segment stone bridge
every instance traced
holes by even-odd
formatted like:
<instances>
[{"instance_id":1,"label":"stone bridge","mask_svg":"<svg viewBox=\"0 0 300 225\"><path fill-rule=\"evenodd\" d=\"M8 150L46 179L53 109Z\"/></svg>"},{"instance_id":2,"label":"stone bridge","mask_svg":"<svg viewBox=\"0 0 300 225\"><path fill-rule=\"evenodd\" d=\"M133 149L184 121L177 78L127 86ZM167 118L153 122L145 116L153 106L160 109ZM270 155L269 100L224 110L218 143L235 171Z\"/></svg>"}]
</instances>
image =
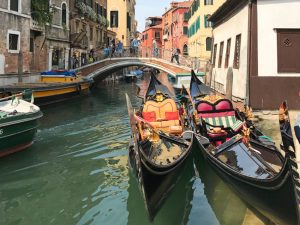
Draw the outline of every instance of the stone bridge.
<instances>
[{"instance_id":1,"label":"stone bridge","mask_svg":"<svg viewBox=\"0 0 300 225\"><path fill-rule=\"evenodd\" d=\"M190 74L191 68L185 66L177 65L176 63L172 63L162 59L150 58L142 58L124 57L122 58L109 58L98 61L84 66L77 69L76 71L81 73L81 75L87 77L92 78L96 80L100 80L103 79L112 73L117 71L123 68L131 66L145 66L154 68L167 73L173 76L185 74Z\"/></svg>"},{"instance_id":2,"label":"stone bridge","mask_svg":"<svg viewBox=\"0 0 300 225\"><path fill-rule=\"evenodd\" d=\"M171 53L167 51L160 50L160 53L158 57L149 57L149 49L140 49L139 53L135 56L131 55L129 50L125 50L121 57L119 56L114 56L103 59L103 57L99 60L93 63L77 68L76 71L81 73L81 75L87 77L92 78L95 80L101 80L105 78L115 72L123 68L133 66L145 66L157 69L165 72L175 77L178 75L190 74L192 68L193 69L199 72L204 72L207 65L207 61L201 61L197 59L182 55L179 56L180 61L180 65L170 62L171 57Z\"/></svg>"}]
</instances>

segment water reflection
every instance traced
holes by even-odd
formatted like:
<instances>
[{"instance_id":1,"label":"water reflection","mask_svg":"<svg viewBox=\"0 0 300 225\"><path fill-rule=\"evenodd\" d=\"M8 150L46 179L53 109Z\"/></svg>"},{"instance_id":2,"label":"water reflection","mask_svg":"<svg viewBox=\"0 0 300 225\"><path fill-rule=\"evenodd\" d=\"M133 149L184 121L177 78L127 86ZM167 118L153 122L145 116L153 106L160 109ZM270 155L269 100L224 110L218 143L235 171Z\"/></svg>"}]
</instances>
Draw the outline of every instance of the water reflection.
<instances>
[{"instance_id":1,"label":"water reflection","mask_svg":"<svg viewBox=\"0 0 300 225\"><path fill-rule=\"evenodd\" d=\"M131 84L120 84L116 86L103 87L93 92L89 98L80 98L43 109L44 115L36 139L36 143L28 150L0 159L0 224L11 225L38 225L59 224L70 225L103 224L107 225L126 224L131 225L150 224L147 215L137 181L128 171L127 160L127 150L130 133L124 92L127 92L137 107L139 99L135 97L136 87ZM249 211L246 206L231 190L204 162L196 158L195 163L188 166L151 224L190 224L212 224L243 224L243 220ZM160 74L161 80L168 82L167 76ZM147 82L146 78L140 82Z\"/></svg>"}]
</instances>

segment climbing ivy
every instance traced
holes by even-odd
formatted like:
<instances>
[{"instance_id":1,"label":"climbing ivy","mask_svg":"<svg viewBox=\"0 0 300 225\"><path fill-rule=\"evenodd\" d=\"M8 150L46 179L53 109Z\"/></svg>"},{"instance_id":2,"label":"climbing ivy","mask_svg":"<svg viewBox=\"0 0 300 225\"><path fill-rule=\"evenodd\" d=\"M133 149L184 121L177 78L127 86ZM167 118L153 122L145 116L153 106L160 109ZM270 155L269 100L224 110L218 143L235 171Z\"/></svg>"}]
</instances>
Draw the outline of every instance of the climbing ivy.
<instances>
[{"instance_id":1,"label":"climbing ivy","mask_svg":"<svg viewBox=\"0 0 300 225\"><path fill-rule=\"evenodd\" d=\"M38 24L44 26L49 24L50 26L52 23L53 15L55 12L55 8L52 4L50 7L49 2L49 0L31 0L31 14L32 18L38 22Z\"/></svg>"}]
</instances>

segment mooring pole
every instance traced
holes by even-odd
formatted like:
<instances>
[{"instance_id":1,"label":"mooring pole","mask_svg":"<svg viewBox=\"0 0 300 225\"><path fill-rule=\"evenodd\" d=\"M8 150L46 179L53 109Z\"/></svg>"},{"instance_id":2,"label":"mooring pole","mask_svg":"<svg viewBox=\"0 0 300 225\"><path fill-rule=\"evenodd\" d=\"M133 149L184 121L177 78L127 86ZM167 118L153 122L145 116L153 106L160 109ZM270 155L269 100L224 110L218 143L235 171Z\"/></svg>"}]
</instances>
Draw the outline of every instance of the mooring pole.
<instances>
[{"instance_id":1,"label":"mooring pole","mask_svg":"<svg viewBox=\"0 0 300 225\"><path fill-rule=\"evenodd\" d=\"M21 50L21 48L18 55L18 82L20 83L22 82L23 66L23 54Z\"/></svg>"}]
</instances>

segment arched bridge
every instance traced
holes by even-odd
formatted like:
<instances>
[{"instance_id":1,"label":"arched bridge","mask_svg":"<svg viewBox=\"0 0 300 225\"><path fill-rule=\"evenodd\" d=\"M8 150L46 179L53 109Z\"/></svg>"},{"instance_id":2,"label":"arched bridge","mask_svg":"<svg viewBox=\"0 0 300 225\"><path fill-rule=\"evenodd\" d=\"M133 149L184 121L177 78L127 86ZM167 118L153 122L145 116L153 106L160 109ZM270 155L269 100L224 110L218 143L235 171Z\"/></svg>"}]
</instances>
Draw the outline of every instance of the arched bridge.
<instances>
[{"instance_id":1,"label":"arched bridge","mask_svg":"<svg viewBox=\"0 0 300 225\"><path fill-rule=\"evenodd\" d=\"M144 53L146 52L141 50L137 55L133 56L128 54L124 54L117 56L110 57L103 59L97 61L90 64L85 65L76 69L76 71L81 73L81 75L87 77L92 78L95 80L101 80L105 78L112 73L117 71L123 68L133 66L145 66L154 68L167 73L175 77L178 75L190 74L191 69L195 69L200 72L204 72L206 64L206 61L199 61L195 64L194 60L186 56L180 56L180 65L170 62L171 55L165 52L159 57L145 57L149 55ZM197 68L194 68L196 64Z\"/></svg>"}]
</instances>

